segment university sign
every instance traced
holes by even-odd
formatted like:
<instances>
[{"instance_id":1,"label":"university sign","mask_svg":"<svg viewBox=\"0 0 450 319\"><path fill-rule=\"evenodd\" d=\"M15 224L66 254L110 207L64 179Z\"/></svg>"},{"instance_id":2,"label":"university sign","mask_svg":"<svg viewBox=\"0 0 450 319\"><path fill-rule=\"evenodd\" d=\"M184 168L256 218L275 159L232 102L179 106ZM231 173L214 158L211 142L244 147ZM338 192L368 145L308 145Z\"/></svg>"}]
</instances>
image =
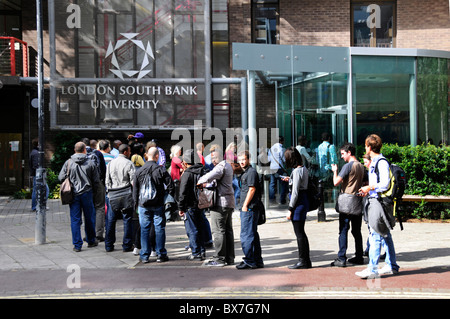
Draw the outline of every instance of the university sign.
<instances>
[{"instance_id":1,"label":"university sign","mask_svg":"<svg viewBox=\"0 0 450 319\"><path fill-rule=\"evenodd\" d=\"M78 96L83 99L90 98L90 104L93 109L127 109L132 110L137 109L156 109L161 102L155 96L197 96L197 86L185 85L164 85L150 86L118 85L120 86L102 84L100 85L73 85L61 87L61 95L66 97L69 96ZM123 97L138 97L131 99L123 99Z\"/></svg>"},{"instance_id":2,"label":"university sign","mask_svg":"<svg viewBox=\"0 0 450 319\"><path fill-rule=\"evenodd\" d=\"M197 86L187 85L159 85L155 86L133 85L77 85L73 85L61 87L61 93L62 97L76 96L77 94L82 100L90 99L90 104L93 109L98 109L123 110L156 109L161 102L155 96L197 96ZM152 71L148 68L150 64L150 60L155 58L149 41L145 45L143 41L137 39L139 33L121 33L121 37L115 44L110 40L105 56L105 61L110 58L111 67L109 71L122 80L130 78L135 78L138 82ZM140 62L137 69L130 69L126 68L127 63L119 63L117 53L127 45L132 45L124 49L131 50L135 48L140 52Z\"/></svg>"}]
</instances>

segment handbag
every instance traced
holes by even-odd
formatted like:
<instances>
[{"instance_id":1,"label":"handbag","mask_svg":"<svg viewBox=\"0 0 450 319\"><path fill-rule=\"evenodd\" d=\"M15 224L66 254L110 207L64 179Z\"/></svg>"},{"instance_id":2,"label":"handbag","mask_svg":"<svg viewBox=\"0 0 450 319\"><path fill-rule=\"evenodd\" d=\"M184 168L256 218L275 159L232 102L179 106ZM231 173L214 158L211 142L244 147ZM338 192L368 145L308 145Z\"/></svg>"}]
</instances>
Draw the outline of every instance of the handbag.
<instances>
[{"instance_id":1,"label":"handbag","mask_svg":"<svg viewBox=\"0 0 450 319\"><path fill-rule=\"evenodd\" d=\"M123 187L115 189L108 189L108 196L110 203L111 208L114 213L122 213L128 210L134 209L135 205L133 198L132 189L131 184Z\"/></svg>"},{"instance_id":2,"label":"handbag","mask_svg":"<svg viewBox=\"0 0 450 319\"><path fill-rule=\"evenodd\" d=\"M68 161L66 175L65 180L61 183L60 188L60 197L62 205L67 205L72 203L74 197L72 187L70 181L70 158Z\"/></svg>"},{"instance_id":3,"label":"handbag","mask_svg":"<svg viewBox=\"0 0 450 319\"><path fill-rule=\"evenodd\" d=\"M210 186L212 187L207 187L199 188L198 191L198 208L201 209L211 208L215 206L216 194L216 190L215 186Z\"/></svg>"},{"instance_id":4,"label":"handbag","mask_svg":"<svg viewBox=\"0 0 450 319\"><path fill-rule=\"evenodd\" d=\"M363 197L352 194L344 193L339 193L338 197L336 201L336 205L335 208L337 212L342 213L353 215L361 215L362 213L362 198Z\"/></svg>"}]
</instances>

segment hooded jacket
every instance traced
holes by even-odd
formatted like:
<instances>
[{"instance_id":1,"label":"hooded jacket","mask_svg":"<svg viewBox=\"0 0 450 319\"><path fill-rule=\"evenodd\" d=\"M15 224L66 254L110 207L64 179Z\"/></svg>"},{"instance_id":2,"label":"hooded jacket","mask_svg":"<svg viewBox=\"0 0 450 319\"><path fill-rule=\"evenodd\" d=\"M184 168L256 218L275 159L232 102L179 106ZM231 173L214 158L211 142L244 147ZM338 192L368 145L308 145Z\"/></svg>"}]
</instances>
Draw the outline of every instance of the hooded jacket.
<instances>
[{"instance_id":1,"label":"hooded jacket","mask_svg":"<svg viewBox=\"0 0 450 319\"><path fill-rule=\"evenodd\" d=\"M195 193L197 182L200 177L205 174L207 170L202 164L198 163L191 166L186 169L182 175L180 179L180 185L178 203L178 207L180 211L185 211L189 208L198 208L198 199Z\"/></svg>"},{"instance_id":2,"label":"hooded jacket","mask_svg":"<svg viewBox=\"0 0 450 319\"><path fill-rule=\"evenodd\" d=\"M58 178L60 182L64 181L66 174L68 166L69 164L69 179L71 183L74 195L77 196L92 190L97 187L100 183L100 179L98 171L93 161L88 159L87 155L83 153L76 153L71 156L71 158L65 162L59 174Z\"/></svg>"}]
</instances>

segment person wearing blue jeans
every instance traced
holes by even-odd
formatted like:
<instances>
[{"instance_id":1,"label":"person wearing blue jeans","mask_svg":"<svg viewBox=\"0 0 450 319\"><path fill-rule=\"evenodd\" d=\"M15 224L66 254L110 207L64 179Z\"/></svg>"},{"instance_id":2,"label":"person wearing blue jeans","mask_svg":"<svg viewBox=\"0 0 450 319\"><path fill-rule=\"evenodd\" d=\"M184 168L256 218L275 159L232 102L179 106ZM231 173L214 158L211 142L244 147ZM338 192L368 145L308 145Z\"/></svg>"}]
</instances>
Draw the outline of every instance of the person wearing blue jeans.
<instances>
[{"instance_id":1,"label":"person wearing blue jeans","mask_svg":"<svg viewBox=\"0 0 450 319\"><path fill-rule=\"evenodd\" d=\"M140 260L144 263L148 263L151 252L150 237L150 231L153 224L155 231L155 246L157 257L156 262L165 262L169 260L165 246L166 236L165 232L166 220L164 205L164 199L166 192L173 197L175 193L174 183L165 168L157 164L159 157L159 152L157 148L152 146L147 151L148 161L135 173L133 181L133 198L138 209L139 219L139 223L141 230L141 241ZM151 185L152 191L156 192L155 196L151 198L145 196L141 196L141 191L145 190ZM146 180L150 177L151 183Z\"/></svg>"},{"instance_id":2,"label":"person wearing blue jeans","mask_svg":"<svg viewBox=\"0 0 450 319\"><path fill-rule=\"evenodd\" d=\"M124 232L122 244L122 248L124 252L133 251L133 239L132 224L133 208L127 209L120 212L116 212L112 209L109 197L107 195L105 199L106 205L106 209L105 228L105 247L106 251L110 252L114 250L114 244L116 240L116 223L120 213L122 217L123 221L123 228Z\"/></svg>"},{"instance_id":3,"label":"person wearing blue jeans","mask_svg":"<svg viewBox=\"0 0 450 319\"><path fill-rule=\"evenodd\" d=\"M72 239L74 247L74 251L80 252L83 242L81 235L82 212L84 216L85 231L88 247L94 247L98 245L96 238L95 230L96 216L93 199L93 189L101 182L99 174L97 169L92 161L88 159L87 155L86 146L83 142L77 142L74 148L75 152L70 159L65 162L58 176L59 181L62 182L67 176L71 184L74 197L72 203L69 204L70 208Z\"/></svg>"},{"instance_id":4,"label":"person wearing blue jeans","mask_svg":"<svg viewBox=\"0 0 450 319\"><path fill-rule=\"evenodd\" d=\"M75 195L73 201L70 205L70 214L71 222L72 240L75 251L80 251L83 243L83 240L81 234L82 212L84 216L84 224L86 239L89 248L98 245L95 236L95 231L96 213L93 202L93 194L92 190L89 191L79 195Z\"/></svg>"},{"instance_id":5,"label":"person wearing blue jeans","mask_svg":"<svg viewBox=\"0 0 450 319\"><path fill-rule=\"evenodd\" d=\"M186 231L189 239L189 245L191 249L191 255L187 258L190 260L204 260L206 251L205 246L204 223L201 210L193 208L188 208L184 213L186 217L185 224Z\"/></svg>"},{"instance_id":6,"label":"person wearing blue jeans","mask_svg":"<svg viewBox=\"0 0 450 319\"><path fill-rule=\"evenodd\" d=\"M36 139L33 139L32 143L33 149L30 154L29 165L30 171L30 175L32 178L32 196L31 209L32 211L36 211L37 205L37 198L36 177L36 171L39 167L39 152L38 147L39 145L37 137ZM49 188L47 183L45 184L46 188L46 198L48 198L49 194Z\"/></svg>"},{"instance_id":7,"label":"person wearing blue jeans","mask_svg":"<svg viewBox=\"0 0 450 319\"><path fill-rule=\"evenodd\" d=\"M32 208L31 206L32 211L36 211L37 205L37 197L36 180L36 176L33 176L33 181L32 198ZM47 183L45 183L46 189L46 198L48 198L50 190L49 191L49 187Z\"/></svg>"},{"instance_id":8,"label":"person wearing blue jeans","mask_svg":"<svg viewBox=\"0 0 450 319\"><path fill-rule=\"evenodd\" d=\"M158 257L157 262L168 261L167 252L165 247L166 235L165 233L166 221L164 206L144 207L139 206L138 208L140 228L141 228L141 241L140 260L144 263L148 263L152 248L150 241L150 230L153 223L155 230L155 237L156 245L155 249Z\"/></svg>"},{"instance_id":9,"label":"person wearing blue jeans","mask_svg":"<svg viewBox=\"0 0 450 319\"><path fill-rule=\"evenodd\" d=\"M370 227L369 246L369 264L367 268L354 274L364 279L369 278L374 278L384 274L397 274L400 268L396 261L395 250L394 245L390 231L395 226L395 220L393 216L393 205L382 205L382 199L381 194L389 190L390 180L389 176L390 172L389 164L381 153L382 141L378 135L372 134L366 138L365 143L366 153L369 154L372 160L369 167L369 185L360 188L360 193L364 196L369 196L364 209L365 219ZM379 270L378 265L382 244L386 252L386 265Z\"/></svg>"},{"instance_id":10,"label":"person wearing blue jeans","mask_svg":"<svg viewBox=\"0 0 450 319\"><path fill-rule=\"evenodd\" d=\"M235 267L238 269L251 269L264 268L260 239L257 229L259 217L259 209L262 205L261 200L261 193L258 173L250 164L249 151L244 151L238 155L238 161L244 172L241 175L241 196L239 204L240 210L241 227L240 236L241 245L244 256L242 262Z\"/></svg>"},{"instance_id":11,"label":"person wearing blue jeans","mask_svg":"<svg viewBox=\"0 0 450 319\"><path fill-rule=\"evenodd\" d=\"M283 146L284 141L284 137L280 136L279 138L279 142L274 144L268 151L268 159L270 163L270 170L275 173L270 175L269 194L269 198L273 203L276 199L276 193L277 187L279 184L280 198L280 204L285 204L288 191L288 183L283 180L281 176L288 176L284 168L285 162L285 150Z\"/></svg>"}]
</instances>

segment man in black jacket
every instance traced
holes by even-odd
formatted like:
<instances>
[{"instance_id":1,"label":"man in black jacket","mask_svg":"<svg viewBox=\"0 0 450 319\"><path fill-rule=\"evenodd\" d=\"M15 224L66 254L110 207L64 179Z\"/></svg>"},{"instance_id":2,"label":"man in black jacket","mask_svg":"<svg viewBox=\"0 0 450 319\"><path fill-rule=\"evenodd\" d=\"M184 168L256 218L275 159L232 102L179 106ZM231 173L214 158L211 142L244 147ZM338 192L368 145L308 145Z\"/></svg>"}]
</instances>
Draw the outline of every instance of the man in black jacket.
<instances>
[{"instance_id":1,"label":"man in black jacket","mask_svg":"<svg viewBox=\"0 0 450 319\"><path fill-rule=\"evenodd\" d=\"M186 168L181 177L180 182L180 188L178 205L179 209L179 214L181 217L186 216L185 223L186 230L188 235L191 249L191 254L188 258L188 260L205 260L204 226L203 211L198 208L197 181L199 177L206 173L206 170L201 163L195 163L194 158L196 154L191 148L190 150L186 150L183 156L183 164Z\"/></svg>"},{"instance_id":2,"label":"man in black jacket","mask_svg":"<svg viewBox=\"0 0 450 319\"><path fill-rule=\"evenodd\" d=\"M72 238L75 252L80 252L83 242L81 235L81 228L82 220L81 211L83 211L84 217L86 240L89 247L94 247L99 244L95 237L95 232L96 214L93 199L93 189L101 183L98 172L93 162L87 158L86 151L86 145L82 142L77 142L74 149L75 153L70 159L66 161L61 170L58 177L62 183L68 174L72 186L74 197L73 201L70 205L70 211Z\"/></svg>"},{"instance_id":3,"label":"man in black jacket","mask_svg":"<svg viewBox=\"0 0 450 319\"><path fill-rule=\"evenodd\" d=\"M156 244L157 262L163 262L168 261L167 252L165 248L165 243L166 237L165 233L166 219L164 209L164 199L166 191L173 197L175 188L171 177L165 169L157 164L159 156L159 150L155 147L151 147L147 152L148 160L142 168L135 174L133 182L133 197L135 202L138 206L139 219L141 230L141 243L140 260L144 263L148 263L151 250L149 233L152 224L154 223L156 239ZM149 174L156 190L156 195L154 199L147 203L140 202L140 192L146 185L145 178Z\"/></svg>"}]
</instances>

